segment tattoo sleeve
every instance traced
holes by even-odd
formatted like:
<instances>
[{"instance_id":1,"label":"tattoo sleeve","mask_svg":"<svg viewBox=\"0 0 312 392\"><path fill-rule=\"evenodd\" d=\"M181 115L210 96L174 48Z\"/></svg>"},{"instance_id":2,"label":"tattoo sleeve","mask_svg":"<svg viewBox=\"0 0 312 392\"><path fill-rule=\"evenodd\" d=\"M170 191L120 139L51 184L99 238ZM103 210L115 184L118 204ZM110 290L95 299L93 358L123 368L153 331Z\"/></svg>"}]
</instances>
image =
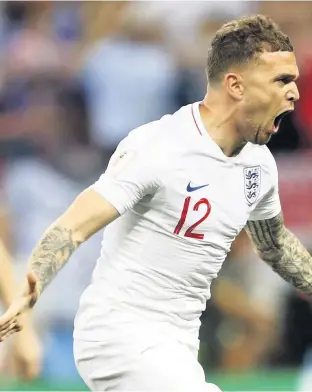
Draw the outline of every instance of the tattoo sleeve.
<instances>
[{"instance_id":1,"label":"tattoo sleeve","mask_svg":"<svg viewBox=\"0 0 312 392\"><path fill-rule=\"evenodd\" d=\"M39 294L41 294L58 272L66 263L72 254L77 248L79 244L74 242L71 231L65 228L59 226L55 226L47 230L35 248L29 260L29 269L35 274L38 279L38 284Z\"/></svg>"},{"instance_id":2,"label":"tattoo sleeve","mask_svg":"<svg viewBox=\"0 0 312 392\"><path fill-rule=\"evenodd\" d=\"M280 214L271 219L258 221L248 221L245 229L248 235L251 239L258 255L262 259L277 273L285 280L306 294L312 295L312 257L300 242L297 237L293 235L290 231L285 228L282 214Z\"/></svg>"}]
</instances>

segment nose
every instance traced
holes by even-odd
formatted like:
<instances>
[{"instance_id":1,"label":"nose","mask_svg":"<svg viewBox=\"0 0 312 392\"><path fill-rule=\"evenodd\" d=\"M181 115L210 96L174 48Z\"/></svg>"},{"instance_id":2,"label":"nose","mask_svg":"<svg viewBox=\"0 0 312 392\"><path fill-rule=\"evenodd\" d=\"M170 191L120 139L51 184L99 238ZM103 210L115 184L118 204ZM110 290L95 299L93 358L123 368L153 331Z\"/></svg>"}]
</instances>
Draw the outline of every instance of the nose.
<instances>
[{"instance_id":1,"label":"nose","mask_svg":"<svg viewBox=\"0 0 312 392\"><path fill-rule=\"evenodd\" d=\"M292 83L292 85L290 89L289 90L286 95L286 99L291 102L296 102L300 99L300 95L296 83Z\"/></svg>"}]
</instances>

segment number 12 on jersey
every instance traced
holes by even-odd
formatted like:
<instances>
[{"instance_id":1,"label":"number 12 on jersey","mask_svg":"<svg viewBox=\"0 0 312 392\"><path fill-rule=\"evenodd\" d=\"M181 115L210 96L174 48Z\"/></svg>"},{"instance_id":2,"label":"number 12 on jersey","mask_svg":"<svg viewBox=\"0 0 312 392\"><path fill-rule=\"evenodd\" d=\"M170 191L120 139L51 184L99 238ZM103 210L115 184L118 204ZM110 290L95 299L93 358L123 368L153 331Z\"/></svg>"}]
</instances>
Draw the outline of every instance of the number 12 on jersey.
<instances>
[{"instance_id":1,"label":"number 12 on jersey","mask_svg":"<svg viewBox=\"0 0 312 392\"><path fill-rule=\"evenodd\" d=\"M200 239L202 240L204 238L204 234L198 233L193 233L193 230L198 226L205 220L207 219L211 211L211 205L207 199L206 198L202 198L194 205L193 210L197 212L202 204L206 207L206 211L204 215L197 221L187 229L184 235L186 237ZM184 202L184 203L180 219L176 227L175 226L174 234L179 234L185 222L189 210L190 200L191 202L191 197L187 197Z\"/></svg>"}]
</instances>

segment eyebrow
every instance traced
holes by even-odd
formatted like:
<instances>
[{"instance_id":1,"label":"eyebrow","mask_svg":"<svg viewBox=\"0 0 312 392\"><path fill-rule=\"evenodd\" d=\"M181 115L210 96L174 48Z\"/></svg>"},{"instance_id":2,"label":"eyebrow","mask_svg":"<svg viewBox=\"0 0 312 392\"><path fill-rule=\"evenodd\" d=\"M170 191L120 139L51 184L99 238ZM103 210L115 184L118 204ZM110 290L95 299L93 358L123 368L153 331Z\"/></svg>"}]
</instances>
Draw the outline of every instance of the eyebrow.
<instances>
[{"instance_id":1,"label":"eyebrow","mask_svg":"<svg viewBox=\"0 0 312 392\"><path fill-rule=\"evenodd\" d=\"M295 81L296 80L301 76L298 74L299 75L287 73L282 73L284 74L280 74L274 78L274 81L277 81L283 79L287 79L291 81Z\"/></svg>"}]
</instances>

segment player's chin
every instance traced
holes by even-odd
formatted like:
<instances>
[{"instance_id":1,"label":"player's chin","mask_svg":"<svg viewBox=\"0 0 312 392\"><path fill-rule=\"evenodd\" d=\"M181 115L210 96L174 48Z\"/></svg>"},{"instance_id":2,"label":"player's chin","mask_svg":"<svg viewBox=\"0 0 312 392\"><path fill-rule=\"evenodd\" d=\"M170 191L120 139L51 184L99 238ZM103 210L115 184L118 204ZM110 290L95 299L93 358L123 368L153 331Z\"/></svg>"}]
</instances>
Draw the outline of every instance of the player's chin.
<instances>
[{"instance_id":1,"label":"player's chin","mask_svg":"<svg viewBox=\"0 0 312 392\"><path fill-rule=\"evenodd\" d=\"M273 134L271 132L265 131L261 133L260 132L256 140L256 144L261 145L266 145L270 140Z\"/></svg>"}]
</instances>

